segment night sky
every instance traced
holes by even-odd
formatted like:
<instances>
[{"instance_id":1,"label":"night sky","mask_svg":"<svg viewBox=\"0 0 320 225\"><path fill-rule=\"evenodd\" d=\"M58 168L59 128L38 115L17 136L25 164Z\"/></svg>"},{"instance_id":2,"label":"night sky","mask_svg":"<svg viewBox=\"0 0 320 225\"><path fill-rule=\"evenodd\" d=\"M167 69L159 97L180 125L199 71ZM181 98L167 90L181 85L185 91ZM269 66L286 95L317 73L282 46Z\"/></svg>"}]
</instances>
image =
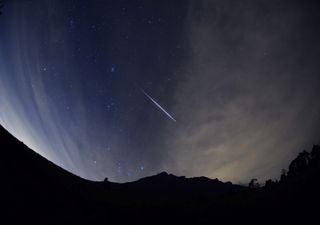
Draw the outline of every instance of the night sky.
<instances>
[{"instance_id":1,"label":"night sky","mask_svg":"<svg viewBox=\"0 0 320 225\"><path fill-rule=\"evenodd\" d=\"M246 0L242 1L212 0L177 1L169 0L109 0L11 0L6 2L0 20L0 124L35 151L64 168L82 177L93 180L103 180L106 176L112 181L121 182L130 181L164 171L189 177L196 176L206 176L232 182L245 182L254 177L261 179L276 178L298 152L320 142L320 7L317 1Z\"/></svg>"}]
</instances>

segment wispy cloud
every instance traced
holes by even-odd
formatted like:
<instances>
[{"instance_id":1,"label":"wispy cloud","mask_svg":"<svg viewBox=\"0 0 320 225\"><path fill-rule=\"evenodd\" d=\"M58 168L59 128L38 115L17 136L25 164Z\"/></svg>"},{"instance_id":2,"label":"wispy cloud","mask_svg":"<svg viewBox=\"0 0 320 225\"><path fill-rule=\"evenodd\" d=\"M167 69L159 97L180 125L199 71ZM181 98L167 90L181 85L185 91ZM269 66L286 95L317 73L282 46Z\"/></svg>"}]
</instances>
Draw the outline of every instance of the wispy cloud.
<instances>
[{"instance_id":1,"label":"wispy cloud","mask_svg":"<svg viewBox=\"0 0 320 225\"><path fill-rule=\"evenodd\" d=\"M312 33L303 22L308 15L301 9L290 5L277 5L267 2L232 4L228 1L197 1L190 4L189 19L189 58L185 61L184 78L176 88L174 99L175 103L173 112L179 120L177 130L168 129L167 145L169 149L169 157L164 166L169 170L179 174L202 175L228 180L245 182L254 177L262 179L279 176L281 168L285 167L298 151L310 146L319 140L318 130L319 126L320 105L318 100L320 79L318 73L320 68L316 60L319 50L319 41L313 45L304 42L313 41ZM299 33L299 38L294 37Z\"/></svg>"}]
</instances>

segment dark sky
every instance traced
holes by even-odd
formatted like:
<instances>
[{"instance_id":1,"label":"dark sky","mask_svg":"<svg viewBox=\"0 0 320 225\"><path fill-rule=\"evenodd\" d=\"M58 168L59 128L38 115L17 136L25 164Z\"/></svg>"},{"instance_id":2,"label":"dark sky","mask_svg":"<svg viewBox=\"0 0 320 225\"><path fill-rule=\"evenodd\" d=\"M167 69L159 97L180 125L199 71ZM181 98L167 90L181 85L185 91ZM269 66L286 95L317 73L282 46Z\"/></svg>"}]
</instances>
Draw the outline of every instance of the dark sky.
<instances>
[{"instance_id":1,"label":"dark sky","mask_svg":"<svg viewBox=\"0 0 320 225\"><path fill-rule=\"evenodd\" d=\"M7 0L0 19L0 123L32 149L66 169L87 179L102 180L107 176L110 180L119 182L130 181L165 170L178 175L203 176L236 182L246 182L253 177L263 179L277 177L298 152L320 142L320 62L320 9L318 1L254 0L235 1L227 0L162 1L138 0L91 1L73 0Z\"/></svg>"}]
</instances>

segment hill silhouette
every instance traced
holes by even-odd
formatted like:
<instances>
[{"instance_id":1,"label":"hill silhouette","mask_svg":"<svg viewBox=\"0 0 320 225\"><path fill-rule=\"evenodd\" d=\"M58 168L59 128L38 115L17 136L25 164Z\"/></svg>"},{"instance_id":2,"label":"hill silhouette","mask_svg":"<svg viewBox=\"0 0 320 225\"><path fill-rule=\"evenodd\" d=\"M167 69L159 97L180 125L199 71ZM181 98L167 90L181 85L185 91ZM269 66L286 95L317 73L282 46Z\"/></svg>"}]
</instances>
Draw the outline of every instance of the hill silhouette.
<instances>
[{"instance_id":1,"label":"hill silhouette","mask_svg":"<svg viewBox=\"0 0 320 225\"><path fill-rule=\"evenodd\" d=\"M120 184L111 182L107 180L99 182L88 181L72 174L59 167L37 154L15 138L0 126L0 140L1 156L0 160L1 182L0 188L1 198L1 208L0 219L7 222L1 224L157 224L207 224L236 222L255 223L259 221L294 223L316 220L317 216L319 197L320 146L315 145L310 153L304 151L297 156L289 166L288 172L283 172L279 181L268 180L264 186L259 187L254 180L248 188L243 186L204 177L187 178L180 177L164 172L132 182Z\"/></svg>"}]
</instances>

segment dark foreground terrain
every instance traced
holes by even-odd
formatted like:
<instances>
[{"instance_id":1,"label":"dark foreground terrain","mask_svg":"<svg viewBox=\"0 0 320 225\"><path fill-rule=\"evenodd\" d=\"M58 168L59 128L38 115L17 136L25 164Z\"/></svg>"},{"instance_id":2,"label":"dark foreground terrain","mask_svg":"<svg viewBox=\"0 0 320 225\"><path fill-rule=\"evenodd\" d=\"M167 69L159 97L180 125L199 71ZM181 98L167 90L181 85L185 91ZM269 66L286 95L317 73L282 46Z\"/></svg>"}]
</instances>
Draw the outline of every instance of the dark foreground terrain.
<instances>
[{"instance_id":1,"label":"dark foreground terrain","mask_svg":"<svg viewBox=\"0 0 320 225\"><path fill-rule=\"evenodd\" d=\"M0 224L217 224L233 222L243 224L263 223L306 224L319 224L318 215L320 208L319 186L320 172L320 146L315 145L310 153L304 151L290 164L288 173L282 173L280 181L269 181L261 187L253 181L249 187L235 185L229 182L224 183L216 179L212 180L204 177L192 178L178 177L164 172L151 177L147 177L131 183L119 184L106 181L102 182L94 182L82 179L66 171L47 160L28 148L21 142L16 139L0 126L0 148L1 152L0 165L1 180L0 189L1 199Z\"/></svg>"}]
</instances>

